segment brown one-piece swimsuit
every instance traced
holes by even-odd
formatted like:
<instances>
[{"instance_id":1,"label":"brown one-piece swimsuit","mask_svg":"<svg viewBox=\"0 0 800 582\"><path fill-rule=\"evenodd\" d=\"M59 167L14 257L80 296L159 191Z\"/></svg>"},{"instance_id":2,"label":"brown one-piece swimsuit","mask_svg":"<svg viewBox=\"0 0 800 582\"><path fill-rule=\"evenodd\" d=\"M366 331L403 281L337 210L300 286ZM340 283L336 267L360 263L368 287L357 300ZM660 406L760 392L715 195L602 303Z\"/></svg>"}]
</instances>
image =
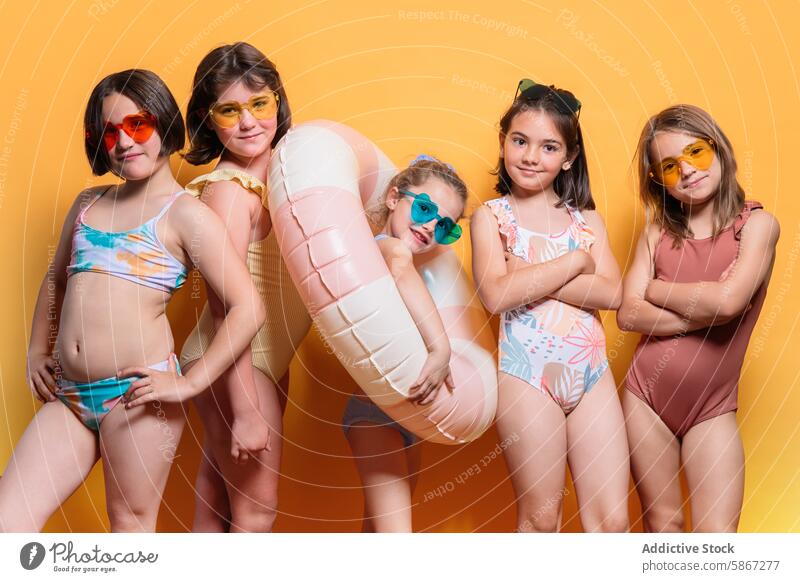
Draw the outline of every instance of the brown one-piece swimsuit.
<instances>
[{"instance_id":1,"label":"brown one-piece swimsuit","mask_svg":"<svg viewBox=\"0 0 800 582\"><path fill-rule=\"evenodd\" d=\"M678 438L682 438L692 427L704 421L737 409L738 382L747 346L764 301L767 285L766 280L751 299L750 307L737 317L726 324L672 336L642 336L626 378L627 389L647 403ZM748 201L732 225L715 237L700 239L687 239L676 249L670 234L662 233L654 253L655 277L663 281L683 283L720 280L723 274L737 257L741 231L751 212L762 207L759 202Z\"/></svg>"}]
</instances>

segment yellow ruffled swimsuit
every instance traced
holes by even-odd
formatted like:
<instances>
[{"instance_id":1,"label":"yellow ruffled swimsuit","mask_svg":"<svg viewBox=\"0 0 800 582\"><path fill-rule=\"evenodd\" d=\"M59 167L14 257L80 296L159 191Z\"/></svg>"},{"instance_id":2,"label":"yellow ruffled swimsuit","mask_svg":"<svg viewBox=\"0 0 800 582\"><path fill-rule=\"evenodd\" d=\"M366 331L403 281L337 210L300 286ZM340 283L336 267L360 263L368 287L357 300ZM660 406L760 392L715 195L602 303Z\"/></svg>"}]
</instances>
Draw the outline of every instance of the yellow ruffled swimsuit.
<instances>
[{"instance_id":1,"label":"yellow ruffled swimsuit","mask_svg":"<svg viewBox=\"0 0 800 582\"><path fill-rule=\"evenodd\" d=\"M267 238L249 244L246 263L256 288L264 301L267 314L266 322L251 343L253 365L276 383L286 372L293 355L310 328L311 319L286 269L273 231ZM199 199L207 184L222 181L233 181L261 198L263 206L267 206L267 189L265 184L256 178L242 171L230 169L219 169L196 178L184 188ZM189 363L200 358L214 336L213 318L206 303L195 327L184 344L180 358L181 365L185 367Z\"/></svg>"}]
</instances>

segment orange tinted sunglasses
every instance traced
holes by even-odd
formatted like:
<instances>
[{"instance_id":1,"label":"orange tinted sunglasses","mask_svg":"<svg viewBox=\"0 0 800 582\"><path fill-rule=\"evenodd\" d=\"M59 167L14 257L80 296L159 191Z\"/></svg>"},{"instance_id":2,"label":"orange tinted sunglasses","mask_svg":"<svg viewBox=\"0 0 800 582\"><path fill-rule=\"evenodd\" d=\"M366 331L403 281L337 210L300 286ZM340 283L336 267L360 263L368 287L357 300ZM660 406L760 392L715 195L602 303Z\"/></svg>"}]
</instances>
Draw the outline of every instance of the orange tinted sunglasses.
<instances>
[{"instance_id":1,"label":"orange tinted sunglasses","mask_svg":"<svg viewBox=\"0 0 800 582\"><path fill-rule=\"evenodd\" d=\"M684 161L701 171L707 171L714 161L715 151L715 142L709 138L700 138L695 142L686 146L679 156L666 158L655 164L651 165L649 176L657 183L669 187L675 186L681 180L681 172L680 163Z\"/></svg>"},{"instance_id":2,"label":"orange tinted sunglasses","mask_svg":"<svg viewBox=\"0 0 800 582\"><path fill-rule=\"evenodd\" d=\"M255 95L254 95L245 103L235 101L219 102L212 104L209 111L210 116L214 123L223 128L231 128L239 124L243 111L248 110L255 119L260 120L269 119L276 115L280 100L279 95L275 92L269 92Z\"/></svg>"},{"instance_id":3,"label":"orange tinted sunglasses","mask_svg":"<svg viewBox=\"0 0 800 582\"><path fill-rule=\"evenodd\" d=\"M111 150L116 146L119 136L119 130L124 131L135 143L140 144L145 143L152 135L156 127L156 119L154 115L146 111L141 112L123 117L122 123L116 124L106 123L103 130L103 141L107 150Z\"/></svg>"}]
</instances>

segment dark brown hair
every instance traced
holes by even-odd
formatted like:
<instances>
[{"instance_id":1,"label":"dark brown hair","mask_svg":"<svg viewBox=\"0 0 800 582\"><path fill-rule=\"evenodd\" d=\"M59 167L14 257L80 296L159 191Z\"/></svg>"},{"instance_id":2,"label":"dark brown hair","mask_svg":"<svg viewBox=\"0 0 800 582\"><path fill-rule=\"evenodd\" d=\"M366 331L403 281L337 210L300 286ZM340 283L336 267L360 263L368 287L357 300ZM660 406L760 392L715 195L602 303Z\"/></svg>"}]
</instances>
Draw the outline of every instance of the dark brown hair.
<instances>
[{"instance_id":1,"label":"dark brown hair","mask_svg":"<svg viewBox=\"0 0 800 582\"><path fill-rule=\"evenodd\" d=\"M522 94L514 101L502 117L499 124L501 136L505 137L515 116L528 111L538 111L548 114L565 143L568 157L576 156L568 170L562 170L557 176L553 184L553 188L559 198L558 206L568 205L573 208L580 210L588 209L593 210L595 205L591 192L584 143L578 118L574 113L564 111L565 96L575 99L571 92L554 87L534 99L525 98ZM504 158L500 157L492 174L498 177L495 189L500 195L511 194L512 181L505 167Z\"/></svg>"},{"instance_id":2,"label":"dark brown hair","mask_svg":"<svg viewBox=\"0 0 800 582\"><path fill-rule=\"evenodd\" d=\"M160 156L169 155L183 148L185 143L185 128L183 119L174 97L164 82L153 72L140 69L130 69L109 75L97 84L90 95L84 117L85 141L85 150L94 175L103 175L111 169L109 156L102 139L105 121L102 115L103 99L111 94L116 93L126 96L142 109L154 115L156 119L156 130L161 140Z\"/></svg>"},{"instance_id":3,"label":"dark brown hair","mask_svg":"<svg viewBox=\"0 0 800 582\"><path fill-rule=\"evenodd\" d=\"M466 184L460 177L452 166L435 159L423 159L413 163L396 174L389 182L378 206L368 213L368 219L372 224L374 228L380 228L385 224L389 211L385 204L386 196L394 186L399 190L407 189L412 186L418 187L430 178L437 178L452 188L459 196L464 204L461 215L454 219L458 220L463 216L468 198L468 190Z\"/></svg>"},{"instance_id":4,"label":"dark brown hair","mask_svg":"<svg viewBox=\"0 0 800 582\"><path fill-rule=\"evenodd\" d=\"M270 146L274 147L291 126L291 112L281 78L274 64L262 52L244 41L218 47L208 53L199 64L194 77L192 94L187 107L187 123L190 141L190 149L184 156L187 161L195 165L202 165L210 162L221 155L224 148L213 129L208 124L207 118L209 109L217 99L217 95L228 86L238 81L242 82L254 91L267 87L277 93L279 100L277 116L277 130Z\"/></svg>"},{"instance_id":5,"label":"dark brown hair","mask_svg":"<svg viewBox=\"0 0 800 582\"><path fill-rule=\"evenodd\" d=\"M674 132L683 133L712 141L721 167L721 175L719 189L714 199L713 226L713 236L717 236L744 207L745 193L736 178L737 165L731 144L727 137L709 114L698 107L686 104L679 104L665 109L648 120L641 133L636 152L640 196L653 222L672 235L677 246L685 238L693 236L680 202L668 193L666 187L655 182L649 175L651 164L650 147L656 134L660 132Z\"/></svg>"}]
</instances>

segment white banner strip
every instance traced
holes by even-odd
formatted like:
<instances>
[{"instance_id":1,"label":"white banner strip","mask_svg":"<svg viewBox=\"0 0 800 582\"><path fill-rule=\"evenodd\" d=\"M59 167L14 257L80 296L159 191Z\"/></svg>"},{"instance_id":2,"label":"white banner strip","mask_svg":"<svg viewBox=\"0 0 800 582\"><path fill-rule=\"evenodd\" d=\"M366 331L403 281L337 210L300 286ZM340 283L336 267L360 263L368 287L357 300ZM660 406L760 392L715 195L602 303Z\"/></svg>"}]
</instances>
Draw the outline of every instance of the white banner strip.
<instances>
[{"instance_id":1,"label":"white banner strip","mask_svg":"<svg viewBox=\"0 0 800 582\"><path fill-rule=\"evenodd\" d=\"M701 580L800 581L800 534L546 534L420 534L398 535L342 534L263 534L241 535L209 534L0 534L0 580L88 580L187 580L186 575L224 582L254 577L258 580L391 581L488 581L517 579L530 580Z\"/></svg>"}]
</instances>

